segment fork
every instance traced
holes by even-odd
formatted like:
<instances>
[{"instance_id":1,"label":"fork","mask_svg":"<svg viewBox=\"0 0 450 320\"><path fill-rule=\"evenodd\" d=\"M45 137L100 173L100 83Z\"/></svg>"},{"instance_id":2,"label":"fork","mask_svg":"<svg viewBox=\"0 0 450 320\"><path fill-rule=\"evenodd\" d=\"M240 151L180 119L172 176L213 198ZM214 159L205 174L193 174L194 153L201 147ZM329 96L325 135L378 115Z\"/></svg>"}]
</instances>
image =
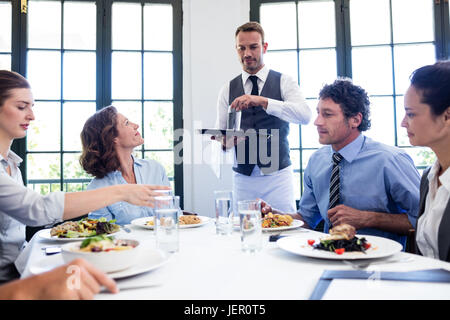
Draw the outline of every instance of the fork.
<instances>
[{"instance_id":1,"label":"fork","mask_svg":"<svg viewBox=\"0 0 450 320\"><path fill-rule=\"evenodd\" d=\"M128 227L124 225L123 227L122 225L122 228L125 232L130 233L131 233L131 229Z\"/></svg>"},{"instance_id":2,"label":"fork","mask_svg":"<svg viewBox=\"0 0 450 320\"><path fill-rule=\"evenodd\" d=\"M384 264L400 262L406 262L411 261L414 259L411 257L403 257L401 258L391 259L387 260L377 261L369 261L361 262L359 263L348 260L342 260L343 263L351 266L351 267L355 269L362 270L367 268L371 265L378 264Z\"/></svg>"}]
</instances>

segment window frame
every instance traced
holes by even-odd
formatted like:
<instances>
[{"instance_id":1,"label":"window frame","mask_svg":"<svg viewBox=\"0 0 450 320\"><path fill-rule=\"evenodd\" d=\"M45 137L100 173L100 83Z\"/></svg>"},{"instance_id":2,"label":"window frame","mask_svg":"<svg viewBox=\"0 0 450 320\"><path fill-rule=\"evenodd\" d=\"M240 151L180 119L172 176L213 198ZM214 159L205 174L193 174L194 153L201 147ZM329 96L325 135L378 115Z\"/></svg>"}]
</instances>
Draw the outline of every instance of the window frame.
<instances>
[{"instance_id":1,"label":"window frame","mask_svg":"<svg viewBox=\"0 0 450 320\"><path fill-rule=\"evenodd\" d=\"M112 54L111 38L112 34L112 6L114 2L139 3L142 7L146 4L168 4L172 6L173 14L172 24L173 40L171 52L173 56L173 94L171 102L173 102L173 130L183 129L182 78L182 2L177 0L92 0L96 5L96 75L96 111L111 104ZM27 8L21 8L21 1L8 0L12 3L12 23L11 70L26 76L27 70ZM183 178L183 162L175 159L178 154L174 153L175 146L182 143L182 136L176 140L174 134L173 146L169 151L173 151L174 163L174 186L176 194L180 196L181 206L184 201ZM10 148L24 160L20 166L25 186L27 183L27 155L32 152L27 151L27 142L26 137L22 139L16 139ZM60 164L60 190L64 190L64 183L68 179L64 179L63 155L69 153L62 148L64 119L61 119L61 144L60 149L56 154L61 155ZM141 155L155 150L146 150L143 145L140 150ZM66 0L49 0L64 3ZM58 102L64 103L62 95ZM61 48L60 53L67 49ZM40 154L46 154L43 150ZM84 0L73 0L80 2ZM84 180L90 181L90 178Z\"/></svg>"},{"instance_id":2,"label":"window frame","mask_svg":"<svg viewBox=\"0 0 450 320\"><path fill-rule=\"evenodd\" d=\"M350 36L350 0L333 0L335 5L335 20L337 73L338 77L345 77L352 78L352 46ZM434 11L434 25L435 39L433 42L436 48L435 55L437 60L446 59L450 59L450 37L449 14L449 5L448 0L428 0L433 1ZM260 8L263 4L291 2L296 4L297 49L297 57L298 59L300 49L298 41L298 3L303 2L312 1L316 2L321 0L250 0L250 20L260 22ZM302 129L299 125L299 145L295 146L290 146L290 150L296 150L300 152L299 159L299 169L293 170L300 173L300 197L303 193L303 176L305 168L303 165L303 151L317 150L317 148L304 148L302 145ZM394 120L397 124L396 100L399 95L395 90L395 83L393 94L388 96L393 97L394 113ZM392 40L392 12L390 8L390 13L391 40L389 45L392 52L392 59L394 59L393 51L396 44ZM398 140L397 127L396 124L394 128L395 138L395 145L398 146ZM299 60L297 60L298 81L300 82ZM427 166L416 166L419 170L423 170ZM389 0L391 9L393 4ZM379 97L375 94L374 97Z\"/></svg>"}]
</instances>

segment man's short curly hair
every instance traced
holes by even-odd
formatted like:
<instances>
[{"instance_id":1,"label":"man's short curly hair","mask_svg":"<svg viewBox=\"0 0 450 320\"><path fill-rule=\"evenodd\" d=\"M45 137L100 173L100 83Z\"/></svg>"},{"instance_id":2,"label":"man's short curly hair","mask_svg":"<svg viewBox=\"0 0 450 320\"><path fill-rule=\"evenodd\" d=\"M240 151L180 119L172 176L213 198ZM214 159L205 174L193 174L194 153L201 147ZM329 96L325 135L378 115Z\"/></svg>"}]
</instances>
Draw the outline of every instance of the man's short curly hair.
<instances>
[{"instance_id":1,"label":"man's short curly hair","mask_svg":"<svg viewBox=\"0 0 450 320\"><path fill-rule=\"evenodd\" d=\"M345 117L349 118L360 113L362 114L362 120L358 128L360 132L368 130L371 126L370 115L370 102L366 91L359 86L353 84L352 80L347 78L339 78L332 83L324 86L319 93L319 99L332 99L335 103L339 104Z\"/></svg>"}]
</instances>

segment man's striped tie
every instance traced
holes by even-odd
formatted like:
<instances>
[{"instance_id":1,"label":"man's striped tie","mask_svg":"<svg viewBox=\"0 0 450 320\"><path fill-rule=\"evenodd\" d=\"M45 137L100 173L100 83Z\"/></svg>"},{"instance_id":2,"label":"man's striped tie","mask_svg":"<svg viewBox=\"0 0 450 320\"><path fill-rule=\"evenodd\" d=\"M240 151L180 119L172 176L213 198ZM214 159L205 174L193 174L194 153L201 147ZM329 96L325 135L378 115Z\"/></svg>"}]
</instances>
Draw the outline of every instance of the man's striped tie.
<instances>
[{"instance_id":1,"label":"man's striped tie","mask_svg":"<svg viewBox=\"0 0 450 320\"><path fill-rule=\"evenodd\" d=\"M330 194L329 209L330 209L336 206L340 201L340 184L339 169L339 165L340 161L344 158L338 153L334 153L332 158L333 160L333 166L330 181Z\"/></svg>"}]
</instances>

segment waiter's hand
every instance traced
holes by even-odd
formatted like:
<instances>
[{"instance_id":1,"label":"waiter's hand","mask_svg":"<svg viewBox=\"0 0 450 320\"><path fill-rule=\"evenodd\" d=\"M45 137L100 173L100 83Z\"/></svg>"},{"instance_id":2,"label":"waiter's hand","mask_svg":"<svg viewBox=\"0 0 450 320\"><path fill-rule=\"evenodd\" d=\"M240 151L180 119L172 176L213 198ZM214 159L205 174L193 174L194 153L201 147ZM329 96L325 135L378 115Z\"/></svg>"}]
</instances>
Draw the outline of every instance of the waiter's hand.
<instances>
[{"instance_id":1,"label":"waiter's hand","mask_svg":"<svg viewBox=\"0 0 450 320\"><path fill-rule=\"evenodd\" d=\"M247 94L236 98L229 107L236 110L236 111L240 111L247 108L261 106L266 110L267 108L268 103L268 99L266 97L253 95L247 95Z\"/></svg>"},{"instance_id":2,"label":"waiter's hand","mask_svg":"<svg viewBox=\"0 0 450 320\"><path fill-rule=\"evenodd\" d=\"M235 146L245 140L246 140L246 136L241 137L233 136L223 136L219 137L213 136L212 135L211 140L216 140L221 142L222 146L222 148L224 151L234 147Z\"/></svg>"}]
</instances>

